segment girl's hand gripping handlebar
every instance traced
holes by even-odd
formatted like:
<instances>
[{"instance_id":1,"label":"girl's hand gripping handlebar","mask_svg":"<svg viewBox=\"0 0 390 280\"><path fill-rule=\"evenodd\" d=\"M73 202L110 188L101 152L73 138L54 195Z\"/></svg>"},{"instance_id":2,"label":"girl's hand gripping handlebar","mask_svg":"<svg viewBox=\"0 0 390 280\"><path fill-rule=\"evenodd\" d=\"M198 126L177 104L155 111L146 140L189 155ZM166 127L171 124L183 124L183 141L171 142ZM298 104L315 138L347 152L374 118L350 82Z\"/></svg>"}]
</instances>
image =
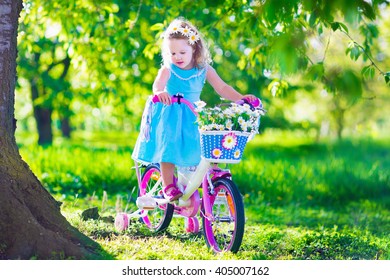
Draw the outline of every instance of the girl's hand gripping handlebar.
<instances>
[{"instance_id":1,"label":"girl's hand gripping handlebar","mask_svg":"<svg viewBox=\"0 0 390 280\"><path fill-rule=\"evenodd\" d=\"M241 99L237 101L236 100L236 105L237 104L241 105L246 104L250 105L252 109L257 108L262 109L263 107L261 100L258 98L251 100L249 98L245 97Z\"/></svg>"},{"instance_id":2,"label":"girl's hand gripping handlebar","mask_svg":"<svg viewBox=\"0 0 390 280\"><path fill-rule=\"evenodd\" d=\"M191 111L197 116L198 114L198 112L196 112L194 105L189 101L181 96L181 95L178 94L171 97L171 101L172 103L176 103L180 104L183 103L188 106ZM153 104L154 103L156 103L160 102L158 96L156 95L154 95L152 99Z\"/></svg>"}]
</instances>

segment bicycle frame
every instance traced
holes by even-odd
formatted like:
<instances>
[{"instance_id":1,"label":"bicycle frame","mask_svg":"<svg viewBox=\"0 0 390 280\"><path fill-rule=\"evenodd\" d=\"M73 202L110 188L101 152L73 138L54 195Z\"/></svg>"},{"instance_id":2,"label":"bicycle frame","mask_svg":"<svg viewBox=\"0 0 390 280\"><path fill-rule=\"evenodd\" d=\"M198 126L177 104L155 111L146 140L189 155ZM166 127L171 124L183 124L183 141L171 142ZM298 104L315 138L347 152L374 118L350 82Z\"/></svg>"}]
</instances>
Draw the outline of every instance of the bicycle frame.
<instances>
[{"instance_id":1,"label":"bicycle frame","mask_svg":"<svg viewBox=\"0 0 390 280\"><path fill-rule=\"evenodd\" d=\"M213 195L213 181L223 177L226 178L231 178L231 173L227 170L223 170L218 167L216 163L212 163L203 158L202 159L196 170L191 176L188 181L188 183L185 187L182 198L174 202L175 209L180 216L187 217L193 217L198 214L200 207L200 199L196 195L192 200L191 198L198 189L202 186L202 202L204 209L203 215L210 221L214 221L214 218L212 214L210 199L210 195ZM168 199L156 198L151 196L150 193L153 193L160 184L162 179L160 177L150 191L142 197L138 197L136 203L139 208L137 211L129 215L129 217L142 217L146 215L145 210L151 210L162 205L170 203ZM189 206L189 210L185 209Z\"/></svg>"},{"instance_id":2,"label":"bicycle frame","mask_svg":"<svg viewBox=\"0 0 390 280\"><path fill-rule=\"evenodd\" d=\"M211 178L210 177L212 171L214 175L216 171L211 168L211 163L208 161L202 158L196 170L189 179L182 196L176 204L179 206L188 206L188 201L201 184L205 187L212 186ZM147 195L154 192L156 187L161 183L161 177L156 183L154 187L145 195ZM139 184L141 180L140 175L139 168L140 167L136 166L137 172L137 176ZM159 204L158 202L157 205L165 204L169 202L168 200L159 200Z\"/></svg>"},{"instance_id":3,"label":"bicycle frame","mask_svg":"<svg viewBox=\"0 0 390 280\"><path fill-rule=\"evenodd\" d=\"M202 183L203 191L203 197L205 208L205 213L211 213L210 207L208 206L209 198L207 195L208 193L208 186L212 187L212 183L209 176L205 176L210 172L211 163L208 161L202 158L199 164L189 180L183 191L183 195L175 204L180 207L190 206L191 202L189 200ZM172 97L172 102L183 103L196 115L198 115L192 103L178 95ZM154 203L155 206L169 203L169 201L160 199ZM141 179L139 169L136 162L137 175L139 186L141 183ZM159 97L155 96L151 99L153 103L159 102L158 98ZM149 207L153 208L152 201L148 198L150 203ZM138 200L143 198L138 198L137 201L138 201L137 206L141 206ZM155 190L154 186L149 193L151 193ZM157 182L156 185L157 186L160 182Z\"/></svg>"},{"instance_id":4,"label":"bicycle frame","mask_svg":"<svg viewBox=\"0 0 390 280\"><path fill-rule=\"evenodd\" d=\"M207 160L202 158L194 173L189 180L183 191L183 196L174 204L178 207L183 207L190 206L191 204L190 198L200 186L202 184L203 193L203 197L202 197L206 215L211 213L210 202L208 191L209 187L212 191L213 185L211 180L211 176L218 178L222 176L227 177L231 177L230 172L222 172L222 175L219 175L220 171L215 171L221 169L212 169L211 167L212 163ZM137 197L137 205L139 208L152 209L157 206L169 203L169 200L157 198L153 201L149 193L153 193L160 182L159 180L147 195L143 197ZM185 99L179 94L172 97L172 103L184 103L196 116L198 114L192 103ZM138 181L138 184L141 185L141 176L137 162L135 162ZM154 95L152 99L153 104L159 102L158 96ZM243 104L244 100L240 100L239 104ZM190 213L194 215L196 214Z\"/></svg>"},{"instance_id":5,"label":"bicycle frame","mask_svg":"<svg viewBox=\"0 0 390 280\"><path fill-rule=\"evenodd\" d=\"M204 179L206 174L210 167L210 163L204 159L202 159L196 170L189 179L189 181L183 193L183 195L179 200L179 207L180 205L180 201L184 202L188 200L192 194L196 191Z\"/></svg>"}]
</instances>

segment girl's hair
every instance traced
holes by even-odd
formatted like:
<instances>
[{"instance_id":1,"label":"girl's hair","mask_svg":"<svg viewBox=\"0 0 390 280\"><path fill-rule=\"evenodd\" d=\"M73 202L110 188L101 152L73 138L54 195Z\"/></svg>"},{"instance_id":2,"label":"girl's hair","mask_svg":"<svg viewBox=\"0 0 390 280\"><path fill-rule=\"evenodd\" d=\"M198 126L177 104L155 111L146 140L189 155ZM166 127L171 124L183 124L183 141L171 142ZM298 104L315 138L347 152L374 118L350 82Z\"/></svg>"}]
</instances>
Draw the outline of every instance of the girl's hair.
<instances>
[{"instance_id":1,"label":"girl's hair","mask_svg":"<svg viewBox=\"0 0 390 280\"><path fill-rule=\"evenodd\" d=\"M187 40L189 45L193 48L194 51L193 56L195 67L199 68L203 68L210 64L212 60L207 46L202 36L198 30L188 21L182 18L178 18L173 20L165 32L163 36L163 40L162 44L161 49L163 60L163 64L169 68L171 64L171 55L168 46L168 40L173 39L183 39ZM179 33L178 29L188 31L188 35L181 31Z\"/></svg>"}]
</instances>

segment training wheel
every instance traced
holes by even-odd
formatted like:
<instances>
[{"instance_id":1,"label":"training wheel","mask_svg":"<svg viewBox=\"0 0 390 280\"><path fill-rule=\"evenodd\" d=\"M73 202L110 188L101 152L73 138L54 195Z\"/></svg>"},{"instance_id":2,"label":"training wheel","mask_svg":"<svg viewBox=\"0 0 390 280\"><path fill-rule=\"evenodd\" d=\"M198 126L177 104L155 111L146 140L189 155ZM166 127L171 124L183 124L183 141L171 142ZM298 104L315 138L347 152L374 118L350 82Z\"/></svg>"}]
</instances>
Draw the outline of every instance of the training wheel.
<instances>
[{"instance_id":1,"label":"training wheel","mask_svg":"<svg viewBox=\"0 0 390 280\"><path fill-rule=\"evenodd\" d=\"M129 225L129 219L126 213L119 213L116 215L115 222L115 228L119 231L123 231L127 229Z\"/></svg>"},{"instance_id":2,"label":"training wheel","mask_svg":"<svg viewBox=\"0 0 390 280\"><path fill-rule=\"evenodd\" d=\"M197 218L198 217L189 217L185 219L185 228L186 232L191 233L198 233L199 231L199 222Z\"/></svg>"}]
</instances>

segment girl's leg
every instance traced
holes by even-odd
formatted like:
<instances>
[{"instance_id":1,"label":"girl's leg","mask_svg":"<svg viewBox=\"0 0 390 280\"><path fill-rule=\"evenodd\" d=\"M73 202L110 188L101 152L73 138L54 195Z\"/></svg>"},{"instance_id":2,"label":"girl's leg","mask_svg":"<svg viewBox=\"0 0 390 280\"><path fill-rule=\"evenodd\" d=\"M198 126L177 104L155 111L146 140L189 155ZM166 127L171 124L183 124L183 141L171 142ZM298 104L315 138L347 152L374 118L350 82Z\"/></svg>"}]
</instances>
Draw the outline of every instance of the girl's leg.
<instances>
[{"instance_id":1,"label":"girl's leg","mask_svg":"<svg viewBox=\"0 0 390 280\"><path fill-rule=\"evenodd\" d=\"M175 184L174 179L174 175L175 165L171 163L163 162L161 163L160 164L163 183L163 189L164 197L169 200L172 201L176 200L182 196L183 194Z\"/></svg>"},{"instance_id":2,"label":"girl's leg","mask_svg":"<svg viewBox=\"0 0 390 280\"><path fill-rule=\"evenodd\" d=\"M173 179L174 175L175 165L171 163L165 162L161 162L160 164L162 176L163 184L165 187L168 186L173 183Z\"/></svg>"}]
</instances>

